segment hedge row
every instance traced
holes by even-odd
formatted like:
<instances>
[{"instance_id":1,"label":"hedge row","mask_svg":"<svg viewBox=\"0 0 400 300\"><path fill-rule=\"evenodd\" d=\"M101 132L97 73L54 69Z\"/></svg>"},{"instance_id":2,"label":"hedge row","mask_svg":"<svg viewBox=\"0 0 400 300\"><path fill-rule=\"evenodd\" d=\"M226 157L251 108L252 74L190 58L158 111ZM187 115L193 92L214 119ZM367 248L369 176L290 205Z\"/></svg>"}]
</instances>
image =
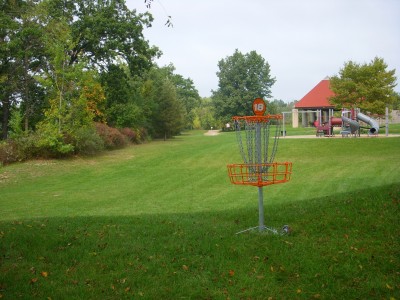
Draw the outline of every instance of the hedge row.
<instances>
[{"instance_id":1,"label":"hedge row","mask_svg":"<svg viewBox=\"0 0 400 300\"><path fill-rule=\"evenodd\" d=\"M138 144L148 139L148 135L145 129L134 130L129 128L116 129L108 126L102 123L96 123L95 126L82 128L71 134L64 133L55 136L37 133L26 135L25 134L0 142L0 164L4 165L25 160L39 158L60 158L75 155L93 155L105 150L111 150L125 147L129 144Z\"/></svg>"}]
</instances>

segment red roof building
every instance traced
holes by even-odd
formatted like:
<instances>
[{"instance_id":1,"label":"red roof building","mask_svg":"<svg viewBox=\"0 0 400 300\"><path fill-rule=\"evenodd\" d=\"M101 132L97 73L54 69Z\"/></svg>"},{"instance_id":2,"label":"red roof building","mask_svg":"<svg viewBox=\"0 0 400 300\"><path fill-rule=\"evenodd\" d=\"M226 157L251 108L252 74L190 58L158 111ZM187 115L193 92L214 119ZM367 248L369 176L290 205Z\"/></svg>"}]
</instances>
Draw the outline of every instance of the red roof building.
<instances>
[{"instance_id":1,"label":"red roof building","mask_svg":"<svg viewBox=\"0 0 400 300\"><path fill-rule=\"evenodd\" d=\"M292 123L294 128L298 127L299 115L300 114L303 127L314 126L317 124L322 124L329 121L333 114L334 105L329 102L329 98L333 96L334 94L330 87L330 81L328 76L321 81L302 98L295 104L295 109L293 110L293 114Z\"/></svg>"},{"instance_id":2,"label":"red roof building","mask_svg":"<svg viewBox=\"0 0 400 300\"><path fill-rule=\"evenodd\" d=\"M329 102L329 98L334 95L333 91L330 88L330 82L328 77L327 77L321 81L309 92L300 100L295 104L295 109L308 110L313 110L317 109L322 110L334 108L334 106Z\"/></svg>"}]
</instances>

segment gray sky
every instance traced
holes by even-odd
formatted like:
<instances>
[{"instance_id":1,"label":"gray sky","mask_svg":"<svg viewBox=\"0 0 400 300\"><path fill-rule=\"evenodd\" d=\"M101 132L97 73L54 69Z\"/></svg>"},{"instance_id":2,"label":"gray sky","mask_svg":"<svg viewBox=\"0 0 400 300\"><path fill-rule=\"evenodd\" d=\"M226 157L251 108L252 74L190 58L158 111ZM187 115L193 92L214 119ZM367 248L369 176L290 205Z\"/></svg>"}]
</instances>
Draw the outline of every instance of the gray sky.
<instances>
[{"instance_id":1,"label":"gray sky","mask_svg":"<svg viewBox=\"0 0 400 300\"><path fill-rule=\"evenodd\" d=\"M171 63L175 66L177 73L187 78L191 78L202 97L211 97L211 90L218 89L218 61L233 54L236 48L244 54L254 50L270 64L271 74L277 80L272 89L273 99L280 99L286 102L301 98L321 80L327 76L336 75L348 60L360 63L368 63L377 56L383 58L388 65L388 70L396 69L396 77L400 77L400 0L209 0L154 0L150 11L155 19L151 28L145 30L144 34L151 44L159 47L164 55L156 62L161 66ZM127 0L128 7L140 11L147 11L143 0ZM169 14L172 18L173 28L164 26ZM396 91L400 91L400 87L396 86Z\"/></svg>"}]
</instances>

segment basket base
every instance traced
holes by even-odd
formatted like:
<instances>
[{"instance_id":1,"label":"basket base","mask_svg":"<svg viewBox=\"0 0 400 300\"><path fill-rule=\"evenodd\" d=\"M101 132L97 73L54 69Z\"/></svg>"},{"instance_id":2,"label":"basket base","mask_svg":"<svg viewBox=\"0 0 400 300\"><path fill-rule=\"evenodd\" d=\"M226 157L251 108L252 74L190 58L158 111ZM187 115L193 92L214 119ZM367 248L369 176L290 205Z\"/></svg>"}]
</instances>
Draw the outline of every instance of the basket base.
<instances>
[{"instance_id":1,"label":"basket base","mask_svg":"<svg viewBox=\"0 0 400 300\"><path fill-rule=\"evenodd\" d=\"M288 234L291 232L291 228L287 225L285 225L279 230L275 228L263 225L262 227L258 226L252 227L238 232L235 234L239 234L258 229L259 232L264 232L264 231L277 235L283 235Z\"/></svg>"}]
</instances>

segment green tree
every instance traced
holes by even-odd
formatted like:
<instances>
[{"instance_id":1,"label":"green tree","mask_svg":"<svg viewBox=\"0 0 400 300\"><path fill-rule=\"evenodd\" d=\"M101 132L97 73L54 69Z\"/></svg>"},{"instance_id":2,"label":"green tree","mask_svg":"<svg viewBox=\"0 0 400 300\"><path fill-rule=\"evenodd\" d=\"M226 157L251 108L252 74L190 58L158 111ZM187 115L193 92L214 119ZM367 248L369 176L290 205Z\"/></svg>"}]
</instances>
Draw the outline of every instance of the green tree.
<instances>
[{"instance_id":1,"label":"green tree","mask_svg":"<svg viewBox=\"0 0 400 300\"><path fill-rule=\"evenodd\" d=\"M330 80L331 89L336 94L329 100L339 108L345 107L348 108L354 108L356 107L371 113L384 114L386 105L389 105L395 101L394 87L396 86L395 69L391 70L387 70L388 66L382 58L375 57L370 63L359 64L352 61L347 62L342 69L340 69L339 74L331 77Z\"/></svg>"},{"instance_id":2,"label":"green tree","mask_svg":"<svg viewBox=\"0 0 400 300\"><path fill-rule=\"evenodd\" d=\"M2 130L1 135L2 139L6 139L8 134L10 117L12 108L17 101L18 93L17 89L18 83L18 75L17 60L15 55L21 45L18 41L18 36L21 31L21 21L25 3L22 1L12 1L0 0L0 57L1 61L0 68L0 104L2 120L1 124Z\"/></svg>"},{"instance_id":3,"label":"green tree","mask_svg":"<svg viewBox=\"0 0 400 300\"><path fill-rule=\"evenodd\" d=\"M194 119L193 124L195 129L210 129L211 127L216 128L217 128L223 125L221 124L220 124L216 121L215 117L214 108L211 98L202 98L201 101L200 106L194 109Z\"/></svg>"},{"instance_id":4,"label":"green tree","mask_svg":"<svg viewBox=\"0 0 400 300\"><path fill-rule=\"evenodd\" d=\"M201 99L197 90L194 85L193 81L189 78L185 78L181 75L177 74L173 74L171 78L175 85L177 93L177 99L181 104L184 110L184 127L190 129L193 127L194 115L195 117L194 110L199 107L201 103Z\"/></svg>"},{"instance_id":5,"label":"green tree","mask_svg":"<svg viewBox=\"0 0 400 300\"><path fill-rule=\"evenodd\" d=\"M243 54L236 49L233 55L219 61L218 64L219 70L217 73L219 80L217 91L213 91L212 99L215 106L216 117L226 121L234 115L247 115L252 114L252 101L259 97L263 98L270 97L271 93L270 89L275 82L275 78L271 77L270 70L270 65L266 62L264 58L255 51L245 54Z\"/></svg>"},{"instance_id":6,"label":"green tree","mask_svg":"<svg viewBox=\"0 0 400 300\"><path fill-rule=\"evenodd\" d=\"M173 122L168 122L170 128L175 127L177 129L168 130L167 137L178 134L183 128L193 128L194 113L194 109L200 105L200 98L191 79L187 79L180 75L174 73L175 67L171 64L167 66L161 67L154 66L147 74L143 76L143 81L140 87L141 94L140 98L142 102L140 106L143 110L143 114L148 121L147 127L152 135L160 137L161 132L163 136L166 131L160 129L160 118L159 114L166 118L172 117L177 123L172 125ZM174 91L171 92L172 88L168 85L172 85ZM165 103L169 103L170 107L166 106Z\"/></svg>"},{"instance_id":7,"label":"green tree","mask_svg":"<svg viewBox=\"0 0 400 300\"><path fill-rule=\"evenodd\" d=\"M41 70L45 61L44 56L45 52L43 40L43 27L38 21L34 5L32 1L28 1L20 20L20 29L16 37L16 41L18 48L14 54L18 77L17 79L19 83L15 89L18 93L20 98L20 105L22 109L24 120L24 128L27 132L30 128L34 128L35 123L39 120L38 116L42 116L41 110L45 104L44 92L42 88L34 78Z\"/></svg>"},{"instance_id":8,"label":"green tree","mask_svg":"<svg viewBox=\"0 0 400 300\"><path fill-rule=\"evenodd\" d=\"M156 136L165 138L164 140L180 133L183 128L183 108L180 102L177 100L176 89L173 83L167 78L163 78L158 84L156 90L157 104L157 108L156 113L154 117L154 125Z\"/></svg>"},{"instance_id":9,"label":"green tree","mask_svg":"<svg viewBox=\"0 0 400 300\"><path fill-rule=\"evenodd\" d=\"M399 110L400 108L400 93L395 92L394 95L395 100L394 101L392 105L392 109L397 110Z\"/></svg>"},{"instance_id":10,"label":"green tree","mask_svg":"<svg viewBox=\"0 0 400 300\"><path fill-rule=\"evenodd\" d=\"M267 107L267 113L272 114L279 114L286 110L288 110L287 105L283 100L279 100L275 99L272 101L268 102Z\"/></svg>"},{"instance_id":11,"label":"green tree","mask_svg":"<svg viewBox=\"0 0 400 300\"><path fill-rule=\"evenodd\" d=\"M57 19L64 17L67 21L71 29L71 33L74 45L68 49L69 65L73 64L83 57L87 59L90 65L94 65L99 68L103 68L113 64L117 58L124 60L127 63L132 74L138 74L142 71L151 67L153 58L159 55L159 50L155 47L150 47L147 40L143 37L143 29L150 26L153 19L149 13L139 14L134 10L129 10L126 5L124 0L80 0L76 1L66 0L46 0L47 8L51 17Z\"/></svg>"},{"instance_id":12,"label":"green tree","mask_svg":"<svg viewBox=\"0 0 400 300\"><path fill-rule=\"evenodd\" d=\"M144 118L143 111L137 98L135 91L135 87L132 83L133 81L131 76L122 63L118 65L111 65L108 70L102 73L101 79L106 95L106 106L105 111L107 123L111 126L121 128L125 127L136 128L143 126L144 122Z\"/></svg>"}]
</instances>

